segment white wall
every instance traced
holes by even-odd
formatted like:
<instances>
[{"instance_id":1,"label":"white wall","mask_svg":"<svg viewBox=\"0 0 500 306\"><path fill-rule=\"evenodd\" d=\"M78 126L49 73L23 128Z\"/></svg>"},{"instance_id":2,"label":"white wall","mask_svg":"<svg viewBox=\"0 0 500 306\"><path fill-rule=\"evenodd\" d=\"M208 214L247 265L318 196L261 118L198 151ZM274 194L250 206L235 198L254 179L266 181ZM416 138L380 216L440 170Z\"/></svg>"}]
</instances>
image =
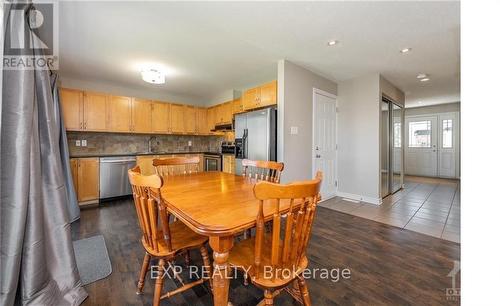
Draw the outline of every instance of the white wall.
<instances>
[{"instance_id":1,"label":"white wall","mask_svg":"<svg viewBox=\"0 0 500 306\"><path fill-rule=\"evenodd\" d=\"M181 95L165 92L160 93L157 91L148 90L148 87L138 88L127 87L109 82L80 80L78 79L61 76L60 81L62 87L78 89L101 92L116 95L126 96L147 99L185 104L204 106L204 101L199 97L185 95Z\"/></svg>"},{"instance_id":2,"label":"white wall","mask_svg":"<svg viewBox=\"0 0 500 306\"><path fill-rule=\"evenodd\" d=\"M338 189L340 195L374 203L378 203L379 195L379 177L380 153L379 149L380 91L380 76L378 73L345 81L339 83L338 92L338 128L337 132L338 146Z\"/></svg>"},{"instance_id":3,"label":"white wall","mask_svg":"<svg viewBox=\"0 0 500 306\"><path fill-rule=\"evenodd\" d=\"M282 178L282 182L307 179L311 178L312 168L312 140L313 88L317 88L333 94L337 94L337 84L308 70L286 60L280 60L278 64L278 160L285 162L285 167ZM290 135L290 127L298 126L298 135Z\"/></svg>"}]
</instances>

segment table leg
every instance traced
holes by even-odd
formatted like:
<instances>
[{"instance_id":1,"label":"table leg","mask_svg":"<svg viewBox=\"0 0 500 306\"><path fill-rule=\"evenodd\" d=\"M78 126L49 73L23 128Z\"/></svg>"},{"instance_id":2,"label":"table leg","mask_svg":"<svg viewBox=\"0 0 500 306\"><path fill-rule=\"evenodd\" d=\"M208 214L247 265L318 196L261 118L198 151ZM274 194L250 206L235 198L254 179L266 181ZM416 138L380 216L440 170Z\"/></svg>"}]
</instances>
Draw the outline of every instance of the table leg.
<instances>
[{"instance_id":1,"label":"table leg","mask_svg":"<svg viewBox=\"0 0 500 306\"><path fill-rule=\"evenodd\" d=\"M227 261L228 261L229 253L233 245L234 236L219 237L215 236L209 238L209 243L213 251L213 263L214 267L213 276L213 284L214 306L227 306L228 302L230 278L230 273Z\"/></svg>"}]
</instances>

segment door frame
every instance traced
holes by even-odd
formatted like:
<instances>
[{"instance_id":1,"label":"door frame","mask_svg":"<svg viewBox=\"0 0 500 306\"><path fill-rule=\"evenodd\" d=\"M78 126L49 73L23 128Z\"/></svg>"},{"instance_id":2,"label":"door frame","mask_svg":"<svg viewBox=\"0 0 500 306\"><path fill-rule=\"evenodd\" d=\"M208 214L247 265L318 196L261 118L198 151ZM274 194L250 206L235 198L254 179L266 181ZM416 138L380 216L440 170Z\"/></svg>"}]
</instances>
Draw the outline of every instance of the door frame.
<instances>
[{"instance_id":1,"label":"door frame","mask_svg":"<svg viewBox=\"0 0 500 306\"><path fill-rule=\"evenodd\" d=\"M315 127L316 119L315 121L316 102L316 94L318 94L334 99L334 111L335 129L334 133L335 139L335 151L336 151L334 159L334 179L336 183L332 195L326 197L322 197L321 201L327 200L337 196L338 192L338 129L338 123L337 100L337 95L327 92L318 88L313 87L312 96L313 107L312 108L312 137L311 156L312 162L311 177L314 178L316 174L315 171L316 163L314 143L315 143Z\"/></svg>"}]
</instances>

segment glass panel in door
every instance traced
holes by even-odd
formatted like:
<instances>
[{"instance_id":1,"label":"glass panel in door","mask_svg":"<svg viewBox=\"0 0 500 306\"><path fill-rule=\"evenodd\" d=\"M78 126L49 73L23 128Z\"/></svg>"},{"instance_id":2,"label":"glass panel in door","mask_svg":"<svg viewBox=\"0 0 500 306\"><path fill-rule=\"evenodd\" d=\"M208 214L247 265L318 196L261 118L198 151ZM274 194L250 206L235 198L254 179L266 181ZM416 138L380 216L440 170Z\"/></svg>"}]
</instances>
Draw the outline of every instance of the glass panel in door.
<instances>
[{"instance_id":1,"label":"glass panel in door","mask_svg":"<svg viewBox=\"0 0 500 306\"><path fill-rule=\"evenodd\" d=\"M392 154L391 158L392 168L391 166L392 173L391 188L391 192L395 192L402 187L401 160L402 162L402 133L403 135L402 126L402 108L395 104L392 104L392 143Z\"/></svg>"}]
</instances>

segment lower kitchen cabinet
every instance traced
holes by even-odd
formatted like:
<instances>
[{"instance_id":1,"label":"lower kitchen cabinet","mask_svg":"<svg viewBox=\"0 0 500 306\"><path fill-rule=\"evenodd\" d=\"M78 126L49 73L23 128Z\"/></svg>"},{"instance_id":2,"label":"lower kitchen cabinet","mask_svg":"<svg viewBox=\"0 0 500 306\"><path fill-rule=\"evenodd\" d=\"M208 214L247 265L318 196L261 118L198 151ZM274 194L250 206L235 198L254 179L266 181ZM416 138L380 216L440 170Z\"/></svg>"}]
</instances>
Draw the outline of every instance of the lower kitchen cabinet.
<instances>
[{"instance_id":1,"label":"lower kitchen cabinet","mask_svg":"<svg viewBox=\"0 0 500 306\"><path fill-rule=\"evenodd\" d=\"M72 176L73 176L73 181L78 201L80 205L84 205L97 203L99 200L99 158L74 158L70 160Z\"/></svg>"},{"instance_id":2,"label":"lower kitchen cabinet","mask_svg":"<svg viewBox=\"0 0 500 306\"><path fill-rule=\"evenodd\" d=\"M141 170L141 174L146 175L152 175L156 173L155 169L152 164L153 159L160 159L176 157L192 157L197 156L200 158L200 162L198 166L198 173L203 171L203 154L169 154L167 155L151 155L137 156L137 163ZM187 170L195 171L195 167L193 166L185 167L187 166L175 166L174 170L176 173L183 172Z\"/></svg>"},{"instance_id":3,"label":"lower kitchen cabinet","mask_svg":"<svg viewBox=\"0 0 500 306\"><path fill-rule=\"evenodd\" d=\"M223 172L233 174L235 174L235 157L232 155L223 155Z\"/></svg>"}]
</instances>

